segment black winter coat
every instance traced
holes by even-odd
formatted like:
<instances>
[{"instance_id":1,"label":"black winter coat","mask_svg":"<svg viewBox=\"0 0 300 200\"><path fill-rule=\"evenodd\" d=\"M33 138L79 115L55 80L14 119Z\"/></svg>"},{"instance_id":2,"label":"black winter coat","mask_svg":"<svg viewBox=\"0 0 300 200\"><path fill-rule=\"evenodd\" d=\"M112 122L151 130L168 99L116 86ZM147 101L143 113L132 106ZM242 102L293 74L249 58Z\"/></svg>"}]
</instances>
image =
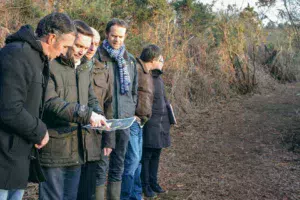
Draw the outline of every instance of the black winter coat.
<instances>
[{"instance_id":1,"label":"black winter coat","mask_svg":"<svg viewBox=\"0 0 300 200\"><path fill-rule=\"evenodd\" d=\"M26 188L29 172L30 161L29 157L33 144L39 144L44 137L47 130L46 126L40 119L43 110L44 98L43 98L49 76L49 71L48 58L43 54L43 50L41 44L34 35L32 28L29 26L23 26L19 31L7 38L5 47L0 52L0 189L22 189Z\"/></svg>"},{"instance_id":2,"label":"black winter coat","mask_svg":"<svg viewBox=\"0 0 300 200\"><path fill-rule=\"evenodd\" d=\"M154 97L152 109L152 115L149 121L145 125L143 129L143 147L150 148L165 148L170 146L170 123L168 115L167 106L169 103L166 98L165 95L164 85L163 81L161 77L162 72L158 70L153 70L152 72L154 88Z\"/></svg>"}]
</instances>

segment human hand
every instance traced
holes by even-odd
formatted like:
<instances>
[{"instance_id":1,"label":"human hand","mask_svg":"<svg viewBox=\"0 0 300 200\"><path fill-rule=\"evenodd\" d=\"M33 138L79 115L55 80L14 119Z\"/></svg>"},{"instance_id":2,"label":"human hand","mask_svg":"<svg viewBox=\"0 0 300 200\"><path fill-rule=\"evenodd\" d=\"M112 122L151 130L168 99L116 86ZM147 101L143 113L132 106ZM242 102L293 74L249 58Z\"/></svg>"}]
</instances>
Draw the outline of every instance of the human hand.
<instances>
[{"instance_id":1,"label":"human hand","mask_svg":"<svg viewBox=\"0 0 300 200\"><path fill-rule=\"evenodd\" d=\"M112 151L112 148L105 148L103 149L104 153L104 156L109 156Z\"/></svg>"},{"instance_id":2,"label":"human hand","mask_svg":"<svg viewBox=\"0 0 300 200\"><path fill-rule=\"evenodd\" d=\"M93 111L90 119L90 123L92 126L93 127L99 127L104 126L108 128L110 128L110 127L106 122L106 118L102 115L98 114L94 112Z\"/></svg>"},{"instance_id":3,"label":"human hand","mask_svg":"<svg viewBox=\"0 0 300 200\"><path fill-rule=\"evenodd\" d=\"M137 116L136 115L134 116L138 124L141 124L141 119Z\"/></svg>"},{"instance_id":4,"label":"human hand","mask_svg":"<svg viewBox=\"0 0 300 200\"><path fill-rule=\"evenodd\" d=\"M42 148L47 144L49 140L49 137L48 130L45 135L40 144L35 144L35 146L37 149L41 149Z\"/></svg>"}]
</instances>

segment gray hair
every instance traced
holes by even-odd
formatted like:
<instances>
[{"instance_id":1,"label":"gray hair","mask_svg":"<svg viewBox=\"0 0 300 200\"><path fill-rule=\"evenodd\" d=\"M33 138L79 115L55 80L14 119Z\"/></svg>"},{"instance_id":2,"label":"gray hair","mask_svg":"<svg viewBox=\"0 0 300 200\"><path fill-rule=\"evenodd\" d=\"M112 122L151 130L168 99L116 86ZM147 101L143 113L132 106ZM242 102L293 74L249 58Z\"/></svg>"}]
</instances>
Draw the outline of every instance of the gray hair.
<instances>
[{"instance_id":1,"label":"gray hair","mask_svg":"<svg viewBox=\"0 0 300 200\"><path fill-rule=\"evenodd\" d=\"M45 36L51 33L54 34L63 34L72 33L72 32L76 34L76 29L73 22L69 17L69 16L63 13L54 12L50 14L41 19L39 22L35 32L38 38L39 37L40 38Z\"/></svg>"}]
</instances>

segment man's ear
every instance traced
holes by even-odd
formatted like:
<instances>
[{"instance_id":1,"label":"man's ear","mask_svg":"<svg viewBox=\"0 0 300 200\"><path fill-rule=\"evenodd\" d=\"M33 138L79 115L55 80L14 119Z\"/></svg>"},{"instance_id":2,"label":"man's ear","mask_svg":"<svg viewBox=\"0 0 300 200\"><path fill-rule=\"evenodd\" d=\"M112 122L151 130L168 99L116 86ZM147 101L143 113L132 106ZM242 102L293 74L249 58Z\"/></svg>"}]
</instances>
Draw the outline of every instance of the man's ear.
<instances>
[{"instance_id":1,"label":"man's ear","mask_svg":"<svg viewBox=\"0 0 300 200\"><path fill-rule=\"evenodd\" d=\"M50 45L54 44L57 38L55 37L57 37L56 34L49 34L46 39L46 43L49 45Z\"/></svg>"}]
</instances>

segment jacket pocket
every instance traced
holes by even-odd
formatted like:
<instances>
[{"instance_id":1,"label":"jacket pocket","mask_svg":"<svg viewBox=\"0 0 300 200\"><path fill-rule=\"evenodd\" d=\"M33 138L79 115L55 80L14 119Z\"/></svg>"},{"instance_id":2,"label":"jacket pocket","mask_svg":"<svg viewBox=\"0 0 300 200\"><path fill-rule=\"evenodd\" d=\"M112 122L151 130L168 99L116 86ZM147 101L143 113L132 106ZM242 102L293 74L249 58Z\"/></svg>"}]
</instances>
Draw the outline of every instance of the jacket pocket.
<instances>
[{"instance_id":1,"label":"jacket pocket","mask_svg":"<svg viewBox=\"0 0 300 200\"><path fill-rule=\"evenodd\" d=\"M8 152L12 155L17 157L22 156L29 156L32 145L32 144L18 136L19 135L13 135L9 136L9 139Z\"/></svg>"},{"instance_id":2,"label":"jacket pocket","mask_svg":"<svg viewBox=\"0 0 300 200\"><path fill-rule=\"evenodd\" d=\"M41 150L41 157L43 158L64 159L64 158L69 159L74 153L78 154L78 143L77 128L71 132L67 133L61 133L54 129L52 129L48 130L50 139L46 146Z\"/></svg>"},{"instance_id":3,"label":"jacket pocket","mask_svg":"<svg viewBox=\"0 0 300 200\"><path fill-rule=\"evenodd\" d=\"M97 97L98 98L104 98L108 88L108 84L106 79L105 76L99 75L101 74L96 74L94 77L94 90Z\"/></svg>"},{"instance_id":4,"label":"jacket pocket","mask_svg":"<svg viewBox=\"0 0 300 200\"><path fill-rule=\"evenodd\" d=\"M101 141L102 137L100 133L96 133L98 132L96 130L88 129L83 129L84 132L86 132L86 134L84 134L84 142L85 148L87 152L86 154L87 158L86 157L87 161L91 161L100 160L101 154Z\"/></svg>"},{"instance_id":5,"label":"jacket pocket","mask_svg":"<svg viewBox=\"0 0 300 200\"><path fill-rule=\"evenodd\" d=\"M9 147L8 152L9 152L11 153L16 151L18 145L19 139L20 138L15 135L10 135L9 138Z\"/></svg>"},{"instance_id":6,"label":"jacket pocket","mask_svg":"<svg viewBox=\"0 0 300 200\"><path fill-rule=\"evenodd\" d=\"M32 81L33 83L42 84L43 82L43 76L42 72L37 72Z\"/></svg>"}]
</instances>

